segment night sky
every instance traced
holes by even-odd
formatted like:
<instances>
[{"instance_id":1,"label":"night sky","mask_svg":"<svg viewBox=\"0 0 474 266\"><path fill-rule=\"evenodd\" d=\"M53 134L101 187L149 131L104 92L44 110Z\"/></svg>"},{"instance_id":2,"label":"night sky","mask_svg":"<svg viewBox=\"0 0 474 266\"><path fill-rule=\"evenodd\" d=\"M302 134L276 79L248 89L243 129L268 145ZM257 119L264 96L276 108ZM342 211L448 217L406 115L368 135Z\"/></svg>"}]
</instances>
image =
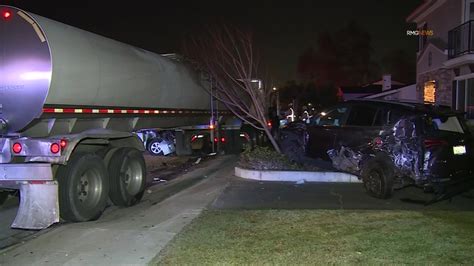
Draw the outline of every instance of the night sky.
<instances>
[{"instance_id":1,"label":"night sky","mask_svg":"<svg viewBox=\"0 0 474 266\"><path fill-rule=\"evenodd\" d=\"M263 58L276 85L280 85L287 80L297 79L296 68L298 57L305 49L316 43L318 31L336 31L353 19L371 34L376 60L392 49L400 48L415 56L416 50L416 37L406 35L406 29L414 29L414 25L407 24L404 19L423 1L419 0L405 0L315 1L308 0L276 1L176 1L147 1L155 4L146 4L142 1L128 1L128 4L121 4L117 1L98 4L91 1L79 1L75 6L68 1L53 5L47 5L48 1L30 0L4 1L0 0L0 3L13 5L31 12L86 30L130 44L158 53L167 53L180 52L184 39L191 34L195 33L204 25L210 25L223 22L249 29L255 34L256 44L261 50Z\"/></svg>"}]
</instances>

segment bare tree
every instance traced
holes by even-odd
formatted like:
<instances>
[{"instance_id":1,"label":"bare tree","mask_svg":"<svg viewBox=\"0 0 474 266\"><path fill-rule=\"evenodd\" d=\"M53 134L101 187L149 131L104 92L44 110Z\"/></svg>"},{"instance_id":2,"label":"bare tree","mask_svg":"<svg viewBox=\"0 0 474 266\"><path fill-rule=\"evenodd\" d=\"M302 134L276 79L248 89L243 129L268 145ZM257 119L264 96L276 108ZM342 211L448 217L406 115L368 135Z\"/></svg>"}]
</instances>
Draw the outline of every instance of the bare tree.
<instances>
[{"instance_id":1,"label":"bare tree","mask_svg":"<svg viewBox=\"0 0 474 266\"><path fill-rule=\"evenodd\" d=\"M268 108L270 103L272 88L266 86L263 78L263 74L259 70L260 66L259 58L255 51L253 41L252 34L233 28L222 26L224 27L208 29L206 33L197 37L192 38L185 47L186 56L192 59L196 62L210 75L213 95L238 117L249 124L257 130L263 130L277 152L281 152L268 124Z\"/></svg>"}]
</instances>

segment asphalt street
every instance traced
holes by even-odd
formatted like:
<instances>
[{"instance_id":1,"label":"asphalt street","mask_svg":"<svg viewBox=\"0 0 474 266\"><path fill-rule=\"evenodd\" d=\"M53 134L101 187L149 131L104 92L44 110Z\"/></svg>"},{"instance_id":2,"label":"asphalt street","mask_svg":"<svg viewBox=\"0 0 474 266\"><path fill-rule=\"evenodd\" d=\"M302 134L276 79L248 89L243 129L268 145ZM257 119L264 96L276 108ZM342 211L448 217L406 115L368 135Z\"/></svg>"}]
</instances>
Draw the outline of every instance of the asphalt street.
<instances>
[{"instance_id":1,"label":"asphalt street","mask_svg":"<svg viewBox=\"0 0 474 266\"><path fill-rule=\"evenodd\" d=\"M421 200L426 201L432 198L433 194L425 193L419 189L411 187L396 191L393 197L387 200L374 198L365 193L364 189L362 184L354 183L309 183L297 184L293 182L265 182L249 180L234 177L224 191L212 205L211 208L222 209L361 209L384 210L451 210L474 211L474 199L473 194L468 193L454 197L451 201L443 201L427 206L420 204L405 201L402 199Z\"/></svg>"}]
</instances>

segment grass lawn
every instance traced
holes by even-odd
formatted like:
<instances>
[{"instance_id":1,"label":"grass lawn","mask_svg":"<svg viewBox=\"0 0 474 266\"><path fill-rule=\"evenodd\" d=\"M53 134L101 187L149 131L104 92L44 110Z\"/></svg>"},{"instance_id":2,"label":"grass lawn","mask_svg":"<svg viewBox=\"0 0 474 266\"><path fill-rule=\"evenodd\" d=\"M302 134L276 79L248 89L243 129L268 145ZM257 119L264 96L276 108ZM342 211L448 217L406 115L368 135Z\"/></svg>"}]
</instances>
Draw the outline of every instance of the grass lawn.
<instances>
[{"instance_id":1,"label":"grass lawn","mask_svg":"<svg viewBox=\"0 0 474 266\"><path fill-rule=\"evenodd\" d=\"M230 210L228 211L206 211L177 236L160 255L158 264L281 264L290 265L301 264L354 263L365 264L398 263L421 264L474 264L474 212L430 211L423 212L411 211L372 211L320 210Z\"/></svg>"}]
</instances>

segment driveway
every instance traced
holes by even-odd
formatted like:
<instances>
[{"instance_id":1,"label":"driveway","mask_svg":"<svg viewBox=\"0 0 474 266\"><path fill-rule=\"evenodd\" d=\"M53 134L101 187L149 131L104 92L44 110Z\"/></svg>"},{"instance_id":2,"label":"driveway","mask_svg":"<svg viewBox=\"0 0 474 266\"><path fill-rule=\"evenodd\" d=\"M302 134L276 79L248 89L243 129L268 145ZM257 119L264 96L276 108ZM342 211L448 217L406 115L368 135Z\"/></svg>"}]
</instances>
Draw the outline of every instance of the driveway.
<instances>
[{"instance_id":1,"label":"driveway","mask_svg":"<svg viewBox=\"0 0 474 266\"><path fill-rule=\"evenodd\" d=\"M403 201L404 198L423 200L429 200L433 194L427 194L416 188L407 188L402 190L396 191L392 198L387 200L375 199L366 194L362 184L338 183L310 183L298 184L286 182L265 182L249 180L234 177L224 191L210 207L220 209L361 209L388 210L392 209L403 210L420 210L425 209L434 210L457 210L474 211L474 199L471 195L467 194L454 197L451 201L445 201L426 206L419 204Z\"/></svg>"}]
</instances>

